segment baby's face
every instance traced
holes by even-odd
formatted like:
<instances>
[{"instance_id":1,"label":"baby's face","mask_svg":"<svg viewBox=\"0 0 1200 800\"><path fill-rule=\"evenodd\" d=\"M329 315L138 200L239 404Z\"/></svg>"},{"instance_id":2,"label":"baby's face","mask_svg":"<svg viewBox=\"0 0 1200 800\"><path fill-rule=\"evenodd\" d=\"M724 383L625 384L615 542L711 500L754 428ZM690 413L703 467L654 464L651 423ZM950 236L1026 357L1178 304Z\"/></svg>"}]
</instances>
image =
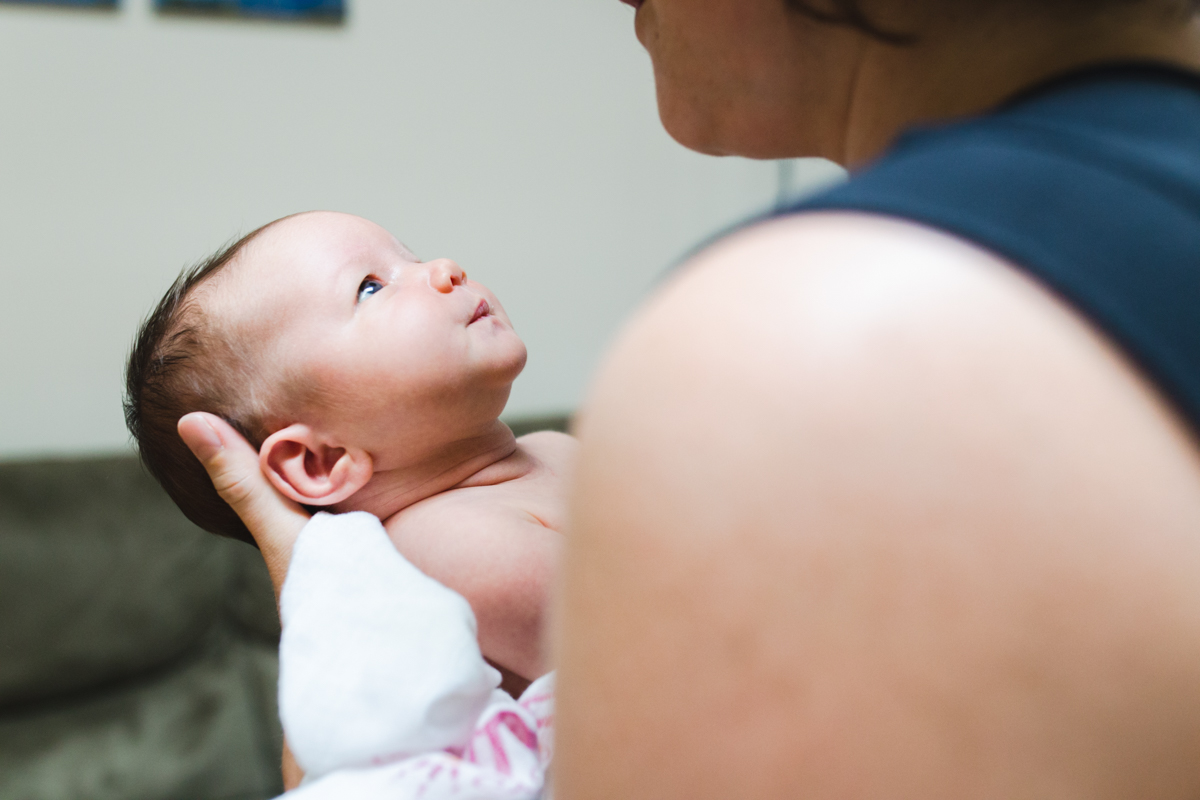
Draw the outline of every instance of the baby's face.
<instances>
[{"instance_id":1,"label":"baby's face","mask_svg":"<svg viewBox=\"0 0 1200 800\"><path fill-rule=\"evenodd\" d=\"M386 230L366 220L345 214L315 212L284 219L261 233L239 256L228 279L214 290L215 312L263 342L272 373L316 390L302 421L327 433L333 445L362 447L373 455L378 470L407 454L436 447L495 419L504 407L512 383L525 364L526 351L496 297L447 258L423 263Z\"/></svg>"}]
</instances>

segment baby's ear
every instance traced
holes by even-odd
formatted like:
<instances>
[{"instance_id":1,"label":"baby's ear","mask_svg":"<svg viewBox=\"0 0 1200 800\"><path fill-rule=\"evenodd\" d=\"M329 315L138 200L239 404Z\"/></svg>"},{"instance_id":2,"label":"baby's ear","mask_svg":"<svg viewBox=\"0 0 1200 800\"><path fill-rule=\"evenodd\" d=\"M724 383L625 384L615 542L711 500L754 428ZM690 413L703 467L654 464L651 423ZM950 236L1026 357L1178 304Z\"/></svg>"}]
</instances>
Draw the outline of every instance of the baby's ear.
<instances>
[{"instance_id":1,"label":"baby's ear","mask_svg":"<svg viewBox=\"0 0 1200 800\"><path fill-rule=\"evenodd\" d=\"M332 446L326 443L307 425L294 424L273 434L265 440L260 450L260 463L263 471L274 486L287 497L304 505L327 506L344 501L360 490L373 476L373 463L369 454L362 450Z\"/></svg>"}]
</instances>

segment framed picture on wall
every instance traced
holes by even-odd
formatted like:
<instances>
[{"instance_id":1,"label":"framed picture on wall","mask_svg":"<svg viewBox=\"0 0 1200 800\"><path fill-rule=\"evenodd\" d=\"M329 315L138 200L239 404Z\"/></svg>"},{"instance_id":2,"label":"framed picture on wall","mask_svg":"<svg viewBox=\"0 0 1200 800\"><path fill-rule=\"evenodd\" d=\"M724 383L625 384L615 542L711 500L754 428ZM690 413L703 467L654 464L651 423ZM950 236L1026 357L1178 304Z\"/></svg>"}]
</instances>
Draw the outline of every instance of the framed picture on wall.
<instances>
[{"instance_id":1,"label":"framed picture on wall","mask_svg":"<svg viewBox=\"0 0 1200 800\"><path fill-rule=\"evenodd\" d=\"M156 0L156 7L159 11L268 18L330 22L341 22L345 16L344 0Z\"/></svg>"},{"instance_id":2,"label":"framed picture on wall","mask_svg":"<svg viewBox=\"0 0 1200 800\"><path fill-rule=\"evenodd\" d=\"M112 9L116 8L119 0L0 0L2 2L7 4L24 5L67 6L72 6L89 8Z\"/></svg>"}]
</instances>

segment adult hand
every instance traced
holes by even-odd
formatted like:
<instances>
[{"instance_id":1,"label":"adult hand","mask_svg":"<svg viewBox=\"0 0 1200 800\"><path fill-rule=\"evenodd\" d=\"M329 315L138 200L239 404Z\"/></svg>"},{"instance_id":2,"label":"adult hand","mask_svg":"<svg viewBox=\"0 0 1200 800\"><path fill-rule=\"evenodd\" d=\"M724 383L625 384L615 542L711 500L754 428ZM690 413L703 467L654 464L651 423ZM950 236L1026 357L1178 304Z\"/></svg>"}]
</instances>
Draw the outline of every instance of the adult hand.
<instances>
[{"instance_id":1,"label":"adult hand","mask_svg":"<svg viewBox=\"0 0 1200 800\"><path fill-rule=\"evenodd\" d=\"M277 492L261 471L258 453L240 434L221 418L204 412L194 412L181 418L177 427L180 436L204 466L218 493L240 517L256 541L267 565L277 597L285 579L294 543L310 516L301 506Z\"/></svg>"}]
</instances>

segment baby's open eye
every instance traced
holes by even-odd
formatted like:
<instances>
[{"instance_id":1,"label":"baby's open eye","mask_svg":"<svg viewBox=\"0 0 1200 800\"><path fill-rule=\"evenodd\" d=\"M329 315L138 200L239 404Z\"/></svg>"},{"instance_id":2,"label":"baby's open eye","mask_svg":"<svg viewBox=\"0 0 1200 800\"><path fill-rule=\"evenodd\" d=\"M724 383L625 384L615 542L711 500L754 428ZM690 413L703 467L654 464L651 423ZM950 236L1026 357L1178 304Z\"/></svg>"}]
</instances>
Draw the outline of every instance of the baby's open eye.
<instances>
[{"instance_id":1,"label":"baby's open eye","mask_svg":"<svg viewBox=\"0 0 1200 800\"><path fill-rule=\"evenodd\" d=\"M376 293L382 289L384 285L380 280L372 277L365 278L358 288L357 299L360 303L364 299Z\"/></svg>"}]
</instances>

